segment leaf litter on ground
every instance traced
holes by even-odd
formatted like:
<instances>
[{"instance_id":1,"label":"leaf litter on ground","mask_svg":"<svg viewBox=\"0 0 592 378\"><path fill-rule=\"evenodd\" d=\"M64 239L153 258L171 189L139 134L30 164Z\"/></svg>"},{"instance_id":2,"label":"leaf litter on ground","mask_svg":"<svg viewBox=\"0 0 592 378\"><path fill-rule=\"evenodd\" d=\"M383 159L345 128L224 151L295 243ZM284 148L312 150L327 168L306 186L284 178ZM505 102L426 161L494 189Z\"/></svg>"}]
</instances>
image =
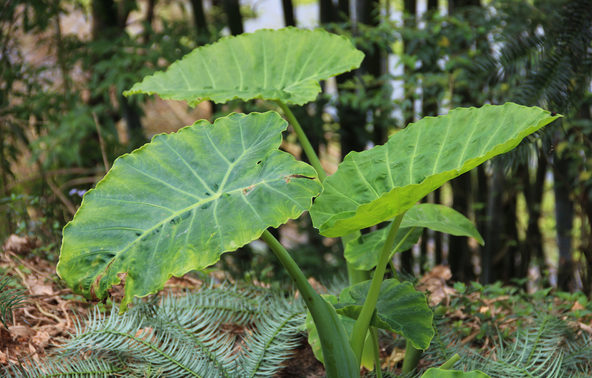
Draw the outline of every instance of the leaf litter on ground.
<instances>
[{"instance_id":1,"label":"leaf litter on ground","mask_svg":"<svg viewBox=\"0 0 592 378\"><path fill-rule=\"evenodd\" d=\"M563 321L573 334L574 339L589 339L592 334L592 305L581 292L572 294L542 290L529 294L518 288L499 284L484 286L475 282L469 285L451 282L452 275L448 266L437 266L415 282L417 289L428 293L428 301L437 314L438 335L420 363L420 368L429 368L444 357L438 353L438 342L446 342L445 348L450 350L473 351L483 357L495 361L501 358L500 343L510 343L517 339L520 329L533 325L536 321L534 314L547 314ZM20 364L26 361L43 366L49 356L64 347L76 332L76 322L87 319L94 306L67 288L58 277L52 264L29 252L36 247L35 241L21 238L19 244L14 244L16 238L12 237L3 246L3 252L0 256L0 268L5 277L12 277L8 288L23 290L26 295L26 301L12 312L12 319L7 328L0 326L0 364L7 366ZM316 377L322 374L322 366L314 357L304 338L295 341L292 357L283 363L287 368L275 376L284 377ZM382 337L381 350L382 367L395 373L400 370L404 353L404 341L402 337L389 333L387 338ZM188 273L182 278L173 277L166 283L166 296L182 297L189 291L196 291L209 285ZM243 325L222 322L220 332L238 335L248 335L253 333ZM136 330L147 339L154 337L154 330L148 328ZM324 285L311 278L317 291L330 292ZM258 296L269 292L269 285L261 284ZM98 304L98 310L103 313L109 313L108 305ZM223 273L216 272L216 281L221 282L226 278ZM117 302L118 292L116 288L113 293ZM234 354L241 346L236 342ZM584 365L583 370L592 369Z\"/></svg>"}]
</instances>

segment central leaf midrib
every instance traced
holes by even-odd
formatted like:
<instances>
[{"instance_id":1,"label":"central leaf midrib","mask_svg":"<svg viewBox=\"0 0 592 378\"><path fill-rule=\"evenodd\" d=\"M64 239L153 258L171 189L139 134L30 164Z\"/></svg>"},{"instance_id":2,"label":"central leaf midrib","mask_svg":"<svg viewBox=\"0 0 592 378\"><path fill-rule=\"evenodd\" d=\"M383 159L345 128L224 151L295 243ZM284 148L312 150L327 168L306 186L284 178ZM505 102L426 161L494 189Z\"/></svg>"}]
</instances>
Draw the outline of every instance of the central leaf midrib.
<instances>
[{"instance_id":1,"label":"central leaf midrib","mask_svg":"<svg viewBox=\"0 0 592 378\"><path fill-rule=\"evenodd\" d=\"M263 185L269 187L267 184L273 182L284 180L284 177L271 180L266 180L250 185L241 187L233 190L215 194L214 196L202 200L196 203L175 212L170 216L157 223L152 227L146 230L123 248L118 251L111 251L115 252L115 256L106 264L107 266L114 260L144 237L159 227L160 227L176 217L201 205L218 200L223 194L228 194L242 191L250 187ZM94 276L96 277L101 274L102 270ZM222 249L225 246L221 245Z\"/></svg>"},{"instance_id":2,"label":"central leaf midrib","mask_svg":"<svg viewBox=\"0 0 592 378\"><path fill-rule=\"evenodd\" d=\"M346 218L339 218L335 221L335 225L339 222L344 222L356 217L358 213L358 210L363 211L367 214L366 207L371 207L376 201L380 201L384 197L393 193L398 195L399 191L403 190L409 186L423 186L432 187L425 184L429 178L432 180L440 176L444 176L447 174L461 171L464 165L475 160L478 160L486 156L486 154L482 155L471 159L466 160L462 166L458 166L450 170L429 175L424 180L417 184L409 183L400 183L400 186L393 187L390 191L385 192L377 198L369 202L361 204L354 210L347 210L350 212L355 212L356 215ZM331 219L346 211L343 211L337 214L333 213L326 213L332 216L321 225L327 224ZM353 202L356 201L337 190L336 192L331 194L339 194ZM331 185L335 188L330 182L326 182L325 186ZM391 218L395 216L389 216L389 218L383 219L383 221Z\"/></svg>"}]
</instances>

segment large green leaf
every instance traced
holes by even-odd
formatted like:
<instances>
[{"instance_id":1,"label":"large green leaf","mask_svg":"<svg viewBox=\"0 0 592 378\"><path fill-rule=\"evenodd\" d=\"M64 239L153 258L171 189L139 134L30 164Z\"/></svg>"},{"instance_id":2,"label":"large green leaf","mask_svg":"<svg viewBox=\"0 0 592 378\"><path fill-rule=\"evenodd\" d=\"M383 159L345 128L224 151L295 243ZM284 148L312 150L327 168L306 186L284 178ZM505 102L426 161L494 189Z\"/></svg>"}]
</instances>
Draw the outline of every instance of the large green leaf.
<instances>
[{"instance_id":1,"label":"large green leaf","mask_svg":"<svg viewBox=\"0 0 592 378\"><path fill-rule=\"evenodd\" d=\"M451 208L443 205L426 203L422 204L417 204L408 210L403 219L400 227L423 227L457 236L461 236L474 237L482 246L484 243L483 239L471 221L462 214Z\"/></svg>"},{"instance_id":2,"label":"large green leaf","mask_svg":"<svg viewBox=\"0 0 592 378\"><path fill-rule=\"evenodd\" d=\"M513 149L526 136L538 130L558 117L542 109L534 107L530 108L510 103L500 106L485 105L481 108L461 108L450 111L447 115L436 117L427 117L390 137L387 143L367 151L349 153L339 166L337 172L323 181L324 191L316 200L311 210L313 222L323 235L330 237L342 236L392 218L409 209L423 197L449 180L466 172L493 157Z\"/></svg>"},{"instance_id":3,"label":"large green leaf","mask_svg":"<svg viewBox=\"0 0 592 378\"><path fill-rule=\"evenodd\" d=\"M371 325L380 328L389 330L402 335L412 343L415 348L423 350L427 349L434 335L434 331L432 327L433 314L428 305L424 294L415 290L410 282L401 283L393 279L389 279L382 282L378 300L376 306L376 312L371 321ZM360 314L371 284L369 280L344 289L340 295L340 302L334 305L338 314L357 319Z\"/></svg>"},{"instance_id":4,"label":"large green leaf","mask_svg":"<svg viewBox=\"0 0 592 378\"><path fill-rule=\"evenodd\" d=\"M254 33L224 38L216 43L198 48L170 66L166 72L158 72L133 86L125 95L140 93L157 94L163 99L186 100L191 107L205 100L211 100L217 103L223 103L236 98L247 100L258 98L281 101L300 105L315 100L321 89L319 81L359 67L364 56L362 52L356 50L348 39L319 29L312 31L290 27L278 30L259 30Z\"/></svg>"},{"instance_id":5,"label":"large green leaf","mask_svg":"<svg viewBox=\"0 0 592 378\"><path fill-rule=\"evenodd\" d=\"M478 370L467 372L448 370L444 370L436 368L430 368L423 374L421 378L490 378L488 375Z\"/></svg>"},{"instance_id":6,"label":"large green leaf","mask_svg":"<svg viewBox=\"0 0 592 378\"><path fill-rule=\"evenodd\" d=\"M309 311L308 310L306 320L306 327L308 334L308 342L312 349L315 356L320 362L324 363L324 359L320 339L317 328ZM361 361L361 365L371 371L374 369L374 359L372 339L369 333L366 339ZM341 315L337 315L339 320L344 328L348 338L351 337L355 321L348 317ZM337 297L333 295L323 295L323 298L332 305L339 303Z\"/></svg>"},{"instance_id":7,"label":"large green leaf","mask_svg":"<svg viewBox=\"0 0 592 378\"><path fill-rule=\"evenodd\" d=\"M344 255L347 261L357 270L371 270L377 265L381 251L389 230L389 226L368 234L362 235L348 242L345 248ZM401 252L410 249L413 245L417 243L423 232L423 228L417 226L415 229L411 228L400 228L397 233L393 246L397 246L404 237L407 236L405 240L395 252Z\"/></svg>"},{"instance_id":8,"label":"large green leaf","mask_svg":"<svg viewBox=\"0 0 592 378\"><path fill-rule=\"evenodd\" d=\"M458 236L470 236L476 238L479 243L483 244L483 239L470 220L455 210L446 206L434 204L417 204L407 211L402 221L394 242L395 247L409 232L409 235L395 252L401 252L407 250L417 243L422 234L424 228L429 228L438 231ZM368 234L361 235L347 243L344 254L345 258L356 270L370 270L376 266L390 227L386 227Z\"/></svg>"},{"instance_id":9,"label":"large green leaf","mask_svg":"<svg viewBox=\"0 0 592 378\"><path fill-rule=\"evenodd\" d=\"M295 218L310 207L312 199L322 189L313 168L278 150L287 123L274 111L262 114L235 114L219 119L212 125L205 121L200 121L171 135L159 134L147 145L118 159L111 170L95 189L88 192L73 220L64 229L58 273L75 291L92 300L104 299L112 285L117 285L125 276L125 295L120 308L124 309L134 296L145 296L161 289L168 278L206 267L218 261L222 253L233 250L259 237L266 228L279 226L290 218Z\"/></svg>"}]
</instances>

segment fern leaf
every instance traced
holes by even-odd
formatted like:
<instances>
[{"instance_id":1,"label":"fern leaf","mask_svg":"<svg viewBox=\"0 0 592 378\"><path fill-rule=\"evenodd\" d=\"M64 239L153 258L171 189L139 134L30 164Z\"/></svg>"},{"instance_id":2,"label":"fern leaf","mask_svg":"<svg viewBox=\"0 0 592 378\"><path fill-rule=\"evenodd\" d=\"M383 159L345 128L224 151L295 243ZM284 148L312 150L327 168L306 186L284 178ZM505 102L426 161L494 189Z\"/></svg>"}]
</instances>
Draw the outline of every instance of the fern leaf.
<instances>
[{"instance_id":1,"label":"fern leaf","mask_svg":"<svg viewBox=\"0 0 592 378\"><path fill-rule=\"evenodd\" d=\"M4 369L7 376L17 378L58 378L62 377L66 378L106 378L123 375L128 376L130 372L120 367L117 367L105 360L99 359L88 359L86 360L66 361L62 360L48 361L40 366L36 365L30 359L26 364L14 365Z\"/></svg>"},{"instance_id":2,"label":"fern leaf","mask_svg":"<svg viewBox=\"0 0 592 378\"><path fill-rule=\"evenodd\" d=\"M0 281L0 321L7 330L8 328L8 323L12 322L13 311L24 306L26 304L27 298L24 290L12 289L8 289L7 286L10 281L10 277L6 277Z\"/></svg>"},{"instance_id":3,"label":"fern leaf","mask_svg":"<svg viewBox=\"0 0 592 378\"><path fill-rule=\"evenodd\" d=\"M272 377L280 370L282 362L289 358L300 343L301 329L306 317L306 311L301 301L290 302L280 299L272 302L274 304L268 307L269 315L256 320L256 333L248 334L244 341L243 352L238 361L239 371L241 371L241 377L250 378L257 378Z\"/></svg>"}]
</instances>

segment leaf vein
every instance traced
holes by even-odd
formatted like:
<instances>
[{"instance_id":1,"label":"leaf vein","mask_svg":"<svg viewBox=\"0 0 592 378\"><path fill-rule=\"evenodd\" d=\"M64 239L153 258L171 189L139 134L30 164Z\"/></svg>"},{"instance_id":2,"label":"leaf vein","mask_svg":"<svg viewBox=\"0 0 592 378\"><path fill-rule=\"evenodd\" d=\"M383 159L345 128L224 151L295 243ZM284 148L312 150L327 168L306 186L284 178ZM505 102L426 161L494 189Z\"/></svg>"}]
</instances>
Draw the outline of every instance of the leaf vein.
<instances>
[{"instance_id":1,"label":"leaf vein","mask_svg":"<svg viewBox=\"0 0 592 378\"><path fill-rule=\"evenodd\" d=\"M212 190L209 186L197 173L190 165L183 156L178 153L175 149L170 146L168 142L163 138L164 139L161 139L166 146L177 155L186 166L190 169L193 174L204 186L208 191L212 192Z\"/></svg>"},{"instance_id":2,"label":"leaf vein","mask_svg":"<svg viewBox=\"0 0 592 378\"><path fill-rule=\"evenodd\" d=\"M142 171L135 167L129 164L123 160L121 160L122 164L125 162L127 166L146 176L151 178L154 180L159 182L172 189L176 191L187 195L197 199L200 200L202 199L193 194L182 190L173 186L170 184L151 175L143 171Z\"/></svg>"},{"instance_id":3,"label":"leaf vein","mask_svg":"<svg viewBox=\"0 0 592 378\"><path fill-rule=\"evenodd\" d=\"M436 158L434 162L434 167L431 175L435 174L440 158L442 152L447 140L451 126L452 117L448 117L448 126L446 129L446 134L444 138L441 143L440 149Z\"/></svg>"}]
</instances>

